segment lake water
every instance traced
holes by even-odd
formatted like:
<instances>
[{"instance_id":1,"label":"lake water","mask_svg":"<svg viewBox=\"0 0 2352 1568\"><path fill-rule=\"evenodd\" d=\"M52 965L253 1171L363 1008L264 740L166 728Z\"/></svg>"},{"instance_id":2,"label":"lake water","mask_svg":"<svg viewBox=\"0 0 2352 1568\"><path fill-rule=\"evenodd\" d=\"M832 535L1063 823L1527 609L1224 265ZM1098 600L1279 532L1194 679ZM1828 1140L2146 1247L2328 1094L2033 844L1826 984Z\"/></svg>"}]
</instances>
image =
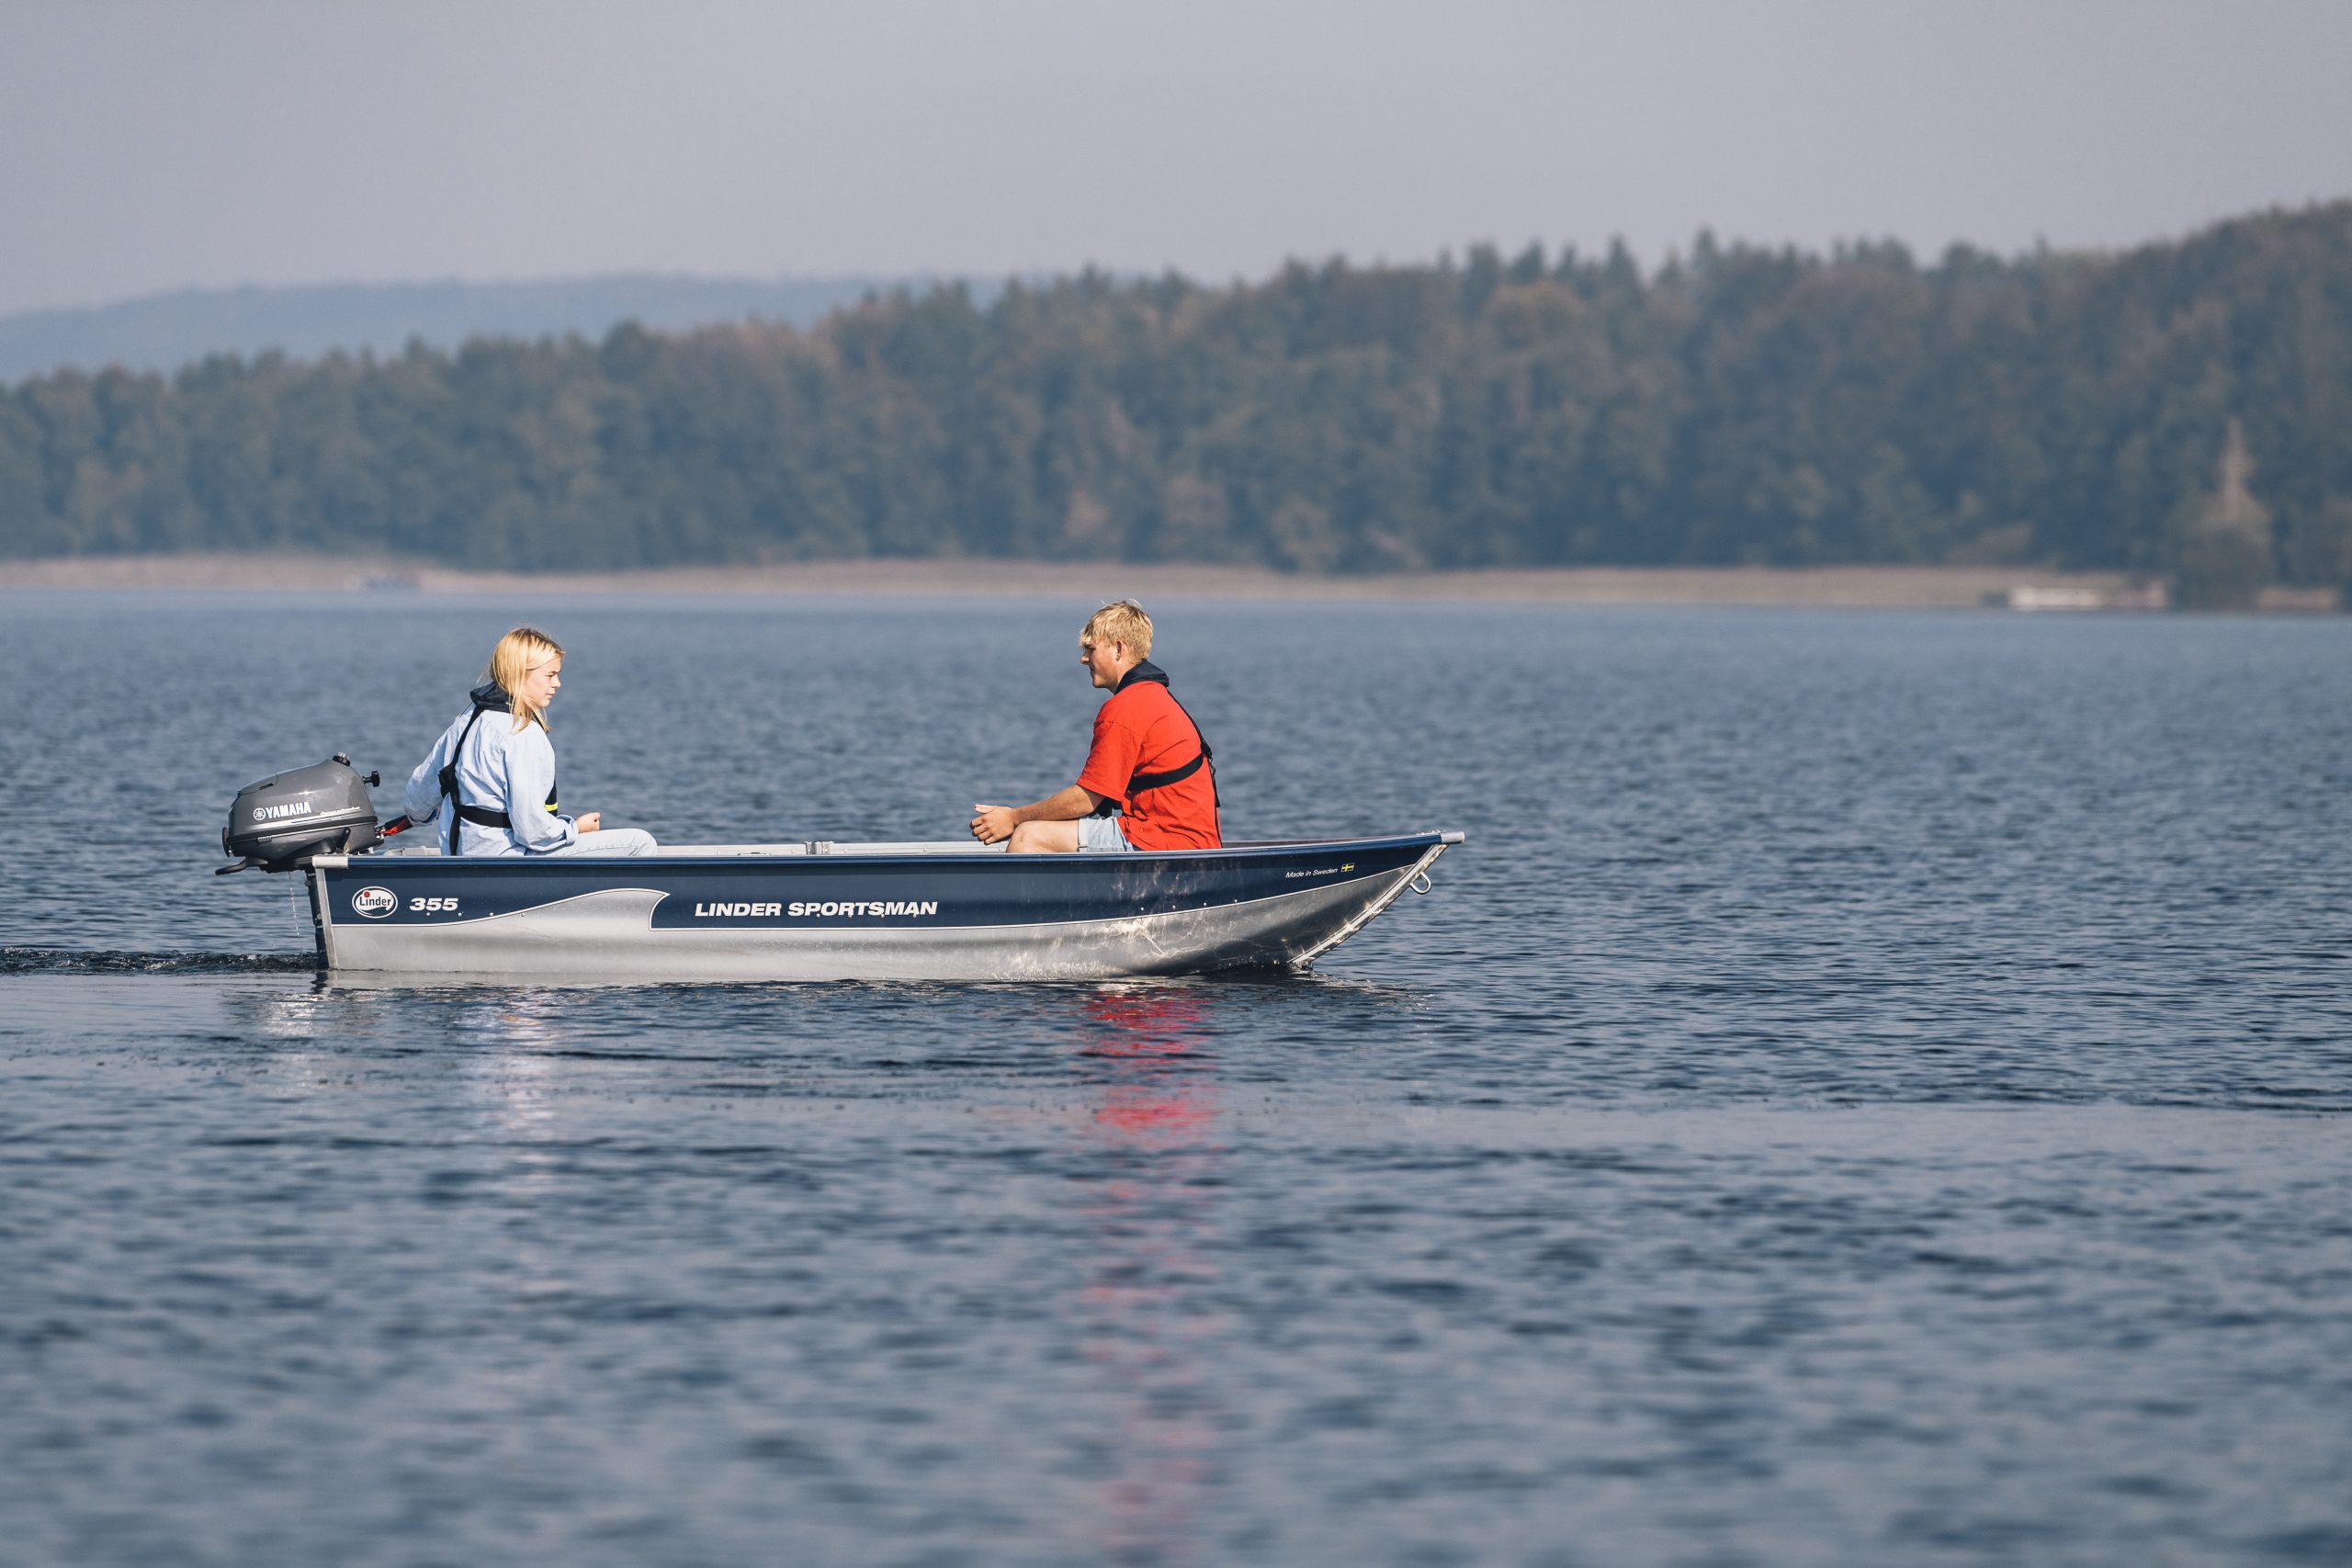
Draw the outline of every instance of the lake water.
<instances>
[{"instance_id":1,"label":"lake water","mask_svg":"<svg viewBox=\"0 0 2352 1568\"><path fill-rule=\"evenodd\" d=\"M456 710L497 632L527 615L571 649L554 716L566 802L674 840L953 837L978 799L1029 799L1069 781L1095 699L1074 657L1080 603L435 600L0 598L7 861L0 932L0 1562L45 1564L1393 1563L2345 1563L2352 1551L2352 622L1257 603L1160 604L1160 660L1215 740L1236 837L1465 829L1434 878L1306 976L1035 988L933 987L349 989L316 976L292 879L209 875L234 788L335 750L401 776Z\"/></svg>"}]
</instances>

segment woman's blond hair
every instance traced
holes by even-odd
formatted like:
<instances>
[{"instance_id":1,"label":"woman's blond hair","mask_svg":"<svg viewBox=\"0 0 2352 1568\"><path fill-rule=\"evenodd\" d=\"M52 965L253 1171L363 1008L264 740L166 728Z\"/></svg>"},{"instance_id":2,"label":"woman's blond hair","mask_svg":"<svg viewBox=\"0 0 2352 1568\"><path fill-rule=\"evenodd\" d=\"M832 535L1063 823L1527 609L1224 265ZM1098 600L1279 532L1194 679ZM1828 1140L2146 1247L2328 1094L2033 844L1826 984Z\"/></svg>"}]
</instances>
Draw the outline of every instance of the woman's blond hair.
<instances>
[{"instance_id":1,"label":"woman's blond hair","mask_svg":"<svg viewBox=\"0 0 2352 1568\"><path fill-rule=\"evenodd\" d=\"M1104 605L1092 614L1081 631L1081 640L1090 643L1124 642L1136 660L1148 659L1152 648L1153 622L1140 604L1132 600L1121 600Z\"/></svg>"},{"instance_id":2,"label":"woman's blond hair","mask_svg":"<svg viewBox=\"0 0 2352 1568\"><path fill-rule=\"evenodd\" d=\"M529 626L517 626L503 636L493 650L484 677L505 692L511 705L516 732L536 721L545 731L549 728L543 710L527 705L521 694L521 682L529 672L563 655L562 648L544 633Z\"/></svg>"}]
</instances>

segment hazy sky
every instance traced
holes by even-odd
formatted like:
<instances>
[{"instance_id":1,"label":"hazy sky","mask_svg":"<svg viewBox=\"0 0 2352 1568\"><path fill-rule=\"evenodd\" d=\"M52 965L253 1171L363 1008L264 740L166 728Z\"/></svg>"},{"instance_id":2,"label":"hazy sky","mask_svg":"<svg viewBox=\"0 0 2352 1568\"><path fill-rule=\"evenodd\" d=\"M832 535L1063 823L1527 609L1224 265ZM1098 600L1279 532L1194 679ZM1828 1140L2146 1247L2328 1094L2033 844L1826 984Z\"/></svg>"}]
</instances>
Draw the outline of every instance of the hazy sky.
<instances>
[{"instance_id":1,"label":"hazy sky","mask_svg":"<svg viewBox=\"0 0 2352 1568\"><path fill-rule=\"evenodd\" d=\"M1289 256L1420 260L1480 239L1599 246L1621 233L1651 259L1696 232L1818 247L1840 237L1895 235L1929 253L1958 237L1995 249L2132 243L2261 207L2352 195L2352 4L2342 0L2025 0L1384 4L1377 0L835 4L464 0L458 4L223 0L0 0L0 312L191 286L435 277L517 278L641 269L740 275L1180 268L1208 278L1263 275Z\"/></svg>"}]
</instances>

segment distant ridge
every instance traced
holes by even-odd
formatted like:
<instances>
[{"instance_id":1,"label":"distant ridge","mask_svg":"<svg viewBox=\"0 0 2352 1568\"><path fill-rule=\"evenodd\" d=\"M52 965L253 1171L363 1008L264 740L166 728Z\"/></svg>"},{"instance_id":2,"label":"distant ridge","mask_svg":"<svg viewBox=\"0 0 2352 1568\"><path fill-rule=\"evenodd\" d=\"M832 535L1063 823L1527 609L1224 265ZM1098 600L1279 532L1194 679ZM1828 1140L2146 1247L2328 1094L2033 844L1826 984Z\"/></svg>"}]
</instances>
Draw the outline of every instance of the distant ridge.
<instances>
[{"instance_id":1,"label":"distant ridge","mask_svg":"<svg viewBox=\"0 0 2352 1568\"><path fill-rule=\"evenodd\" d=\"M216 353L253 356L273 349L303 360L337 351L394 355L413 338L447 348L476 336L534 338L574 333L595 339L628 319L657 331L675 331L753 317L805 327L836 309L900 287L920 290L946 280L930 276L739 279L633 274L571 279L487 283L447 281L190 289L141 297L97 307L0 314L0 383L64 369L94 370L108 366L166 373Z\"/></svg>"},{"instance_id":2,"label":"distant ridge","mask_svg":"<svg viewBox=\"0 0 2352 1568\"><path fill-rule=\"evenodd\" d=\"M0 388L0 557L24 559L290 551L536 573L882 559L1117 561L1273 568L1308 576L1590 568L1912 566L2108 572L2165 580L2183 606L2257 608L2275 586L2335 602L2352 575L2352 201L2253 215L2122 254L2042 252L2007 260L1957 245L1927 263L1895 242L1844 243L1824 256L1713 239L1646 273L1622 245L1600 255L1477 245L1430 265L1293 265L1255 284L1086 273L996 290L899 289L798 330L779 322L488 342L468 352L208 362L176 376L53 374Z\"/></svg>"}]
</instances>

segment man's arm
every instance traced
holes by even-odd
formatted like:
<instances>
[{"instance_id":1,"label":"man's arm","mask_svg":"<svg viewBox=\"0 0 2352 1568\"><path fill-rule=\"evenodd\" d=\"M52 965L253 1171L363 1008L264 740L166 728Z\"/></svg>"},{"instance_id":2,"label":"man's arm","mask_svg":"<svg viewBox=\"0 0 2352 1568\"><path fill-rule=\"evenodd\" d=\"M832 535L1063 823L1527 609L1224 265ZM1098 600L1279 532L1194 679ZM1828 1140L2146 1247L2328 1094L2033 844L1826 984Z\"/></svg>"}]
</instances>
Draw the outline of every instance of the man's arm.
<instances>
[{"instance_id":1,"label":"man's arm","mask_svg":"<svg viewBox=\"0 0 2352 1568\"><path fill-rule=\"evenodd\" d=\"M1015 807L982 804L975 807L977 814L971 823L971 832L982 843L997 843L1009 838L1016 827L1029 821L1069 821L1091 816L1107 799L1074 784L1053 795L1025 806Z\"/></svg>"}]
</instances>

